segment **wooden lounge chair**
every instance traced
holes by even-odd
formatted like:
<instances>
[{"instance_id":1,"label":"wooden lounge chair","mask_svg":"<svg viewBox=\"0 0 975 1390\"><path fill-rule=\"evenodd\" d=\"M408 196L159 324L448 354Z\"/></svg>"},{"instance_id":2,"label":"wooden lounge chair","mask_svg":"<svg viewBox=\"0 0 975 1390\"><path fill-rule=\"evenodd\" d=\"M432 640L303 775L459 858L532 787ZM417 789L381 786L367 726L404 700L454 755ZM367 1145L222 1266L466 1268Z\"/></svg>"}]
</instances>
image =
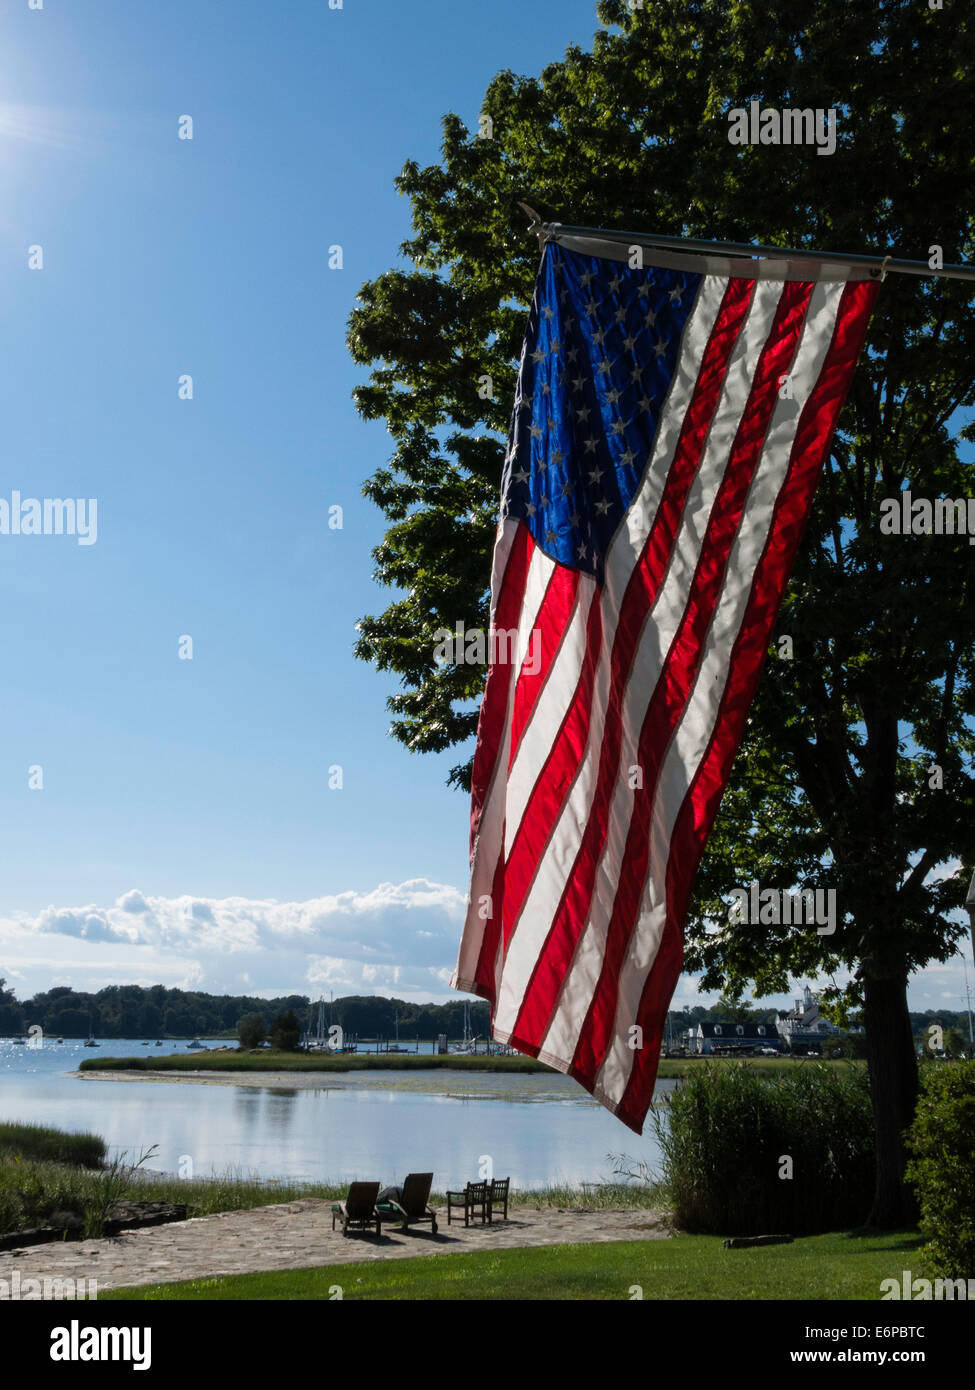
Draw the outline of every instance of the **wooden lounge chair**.
<instances>
[{"instance_id":1,"label":"wooden lounge chair","mask_svg":"<svg viewBox=\"0 0 975 1390\"><path fill-rule=\"evenodd\" d=\"M448 1226L451 1222L453 1210L463 1210L465 1228L469 1226L471 1218L479 1212L483 1224L489 1220L489 1189L491 1185L486 1181L468 1182L463 1190L447 1191Z\"/></svg>"},{"instance_id":2,"label":"wooden lounge chair","mask_svg":"<svg viewBox=\"0 0 975 1390\"><path fill-rule=\"evenodd\" d=\"M400 1201L390 1200L376 1204L375 1211L378 1224L400 1223L402 1231L406 1232L410 1225L428 1222L432 1223L432 1233L436 1235L438 1228L436 1217L428 1202L433 1177L432 1173L418 1174L408 1174L403 1184Z\"/></svg>"},{"instance_id":3,"label":"wooden lounge chair","mask_svg":"<svg viewBox=\"0 0 975 1390\"><path fill-rule=\"evenodd\" d=\"M350 1229L367 1230L374 1225L377 1238L382 1232L375 1206L381 1183L360 1181L351 1183L346 1201L332 1206L332 1229L335 1230L337 1219L342 1221L343 1236L347 1236Z\"/></svg>"},{"instance_id":4,"label":"wooden lounge chair","mask_svg":"<svg viewBox=\"0 0 975 1390\"><path fill-rule=\"evenodd\" d=\"M501 1208L503 1219L508 1220L508 1207L510 1178L496 1179L487 1184L488 1190L487 1198L488 1214L488 1221L493 1222L495 1208Z\"/></svg>"}]
</instances>

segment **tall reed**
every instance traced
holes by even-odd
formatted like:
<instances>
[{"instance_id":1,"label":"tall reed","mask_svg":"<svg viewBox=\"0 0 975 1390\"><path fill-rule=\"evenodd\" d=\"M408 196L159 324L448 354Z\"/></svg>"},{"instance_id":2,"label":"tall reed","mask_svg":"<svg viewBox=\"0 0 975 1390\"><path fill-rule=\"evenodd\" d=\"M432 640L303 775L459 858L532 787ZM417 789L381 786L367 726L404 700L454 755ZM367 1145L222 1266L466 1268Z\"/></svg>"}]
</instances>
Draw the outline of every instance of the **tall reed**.
<instances>
[{"instance_id":1,"label":"tall reed","mask_svg":"<svg viewBox=\"0 0 975 1390\"><path fill-rule=\"evenodd\" d=\"M773 1233L810 1234L861 1225L869 1210L874 1178L873 1121L865 1066L853 1066L840 1073L826 1065L805 1063L786 1073L760 1074L744 1063L719 1066L706 1063L670 1094L668 1106L654 1108L652 1119L663 1156L663 1177L673 1199L675 1224L689 1232L734 1235Z\"/></svg>"}]
</instances>

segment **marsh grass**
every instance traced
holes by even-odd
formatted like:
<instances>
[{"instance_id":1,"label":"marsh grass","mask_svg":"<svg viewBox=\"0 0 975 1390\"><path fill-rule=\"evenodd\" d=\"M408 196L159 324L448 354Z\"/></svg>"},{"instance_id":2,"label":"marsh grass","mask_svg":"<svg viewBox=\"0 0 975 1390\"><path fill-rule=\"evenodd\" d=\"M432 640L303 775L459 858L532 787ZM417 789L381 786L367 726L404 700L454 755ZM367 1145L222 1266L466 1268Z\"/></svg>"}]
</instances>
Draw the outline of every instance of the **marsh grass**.
<instances>
[{"instance_id":1,"label":"marsh grass","mask_svg":"<svg viewBox=\"0 0 975 1390\"><path fill-rule=\"evenodd\" d=\"M631 1182L608 1181L604 1183L586 1183L581 1186L554 1184L539 1188L512 1191L509 1204L513 1206L568 1209L605 1210L633 1209L638 1210L660 1210L668 1205L666 1192L661 1184L651 1184L643 1181Z\"/></svg>"},{"instance_id":2,"label":"marsh grass","mask_svg":"<svg viewBox=\"0 0 975 1390\"><path fill-rule=\"evenodd\" d=\"M154 1155L158 1146L154 1145L150 1149L144 1150L133 1165L126 1164L124 1155L114 1157L96 1176L93 1194L84 1206L84 1238L97 1238L104 1235L106 1222L112 1210L120 1201L125 1200L130 1182L145 1162Z\"/></svg>"},{"instance_id":3,"label":"marsh grass","mask_svg":"<svg viewBox=\"0 0 975 1390\"><path fill-rule=\"evenodd\" d=\"M260 1050L182 1054L159 1057L103 1057L82 1060L79 1071L258 1072L348 1072L378 1070L412 1071L438 1069L458 1071L487 1071L524 1073L553 1071L547 1065L524 1055L501 1056L368 1054L339 1054L329 1055Z\"/></svg>"},{"instance_id":4,"label":"marsh grass","mask_svg":"<svg viewBox=\"0 0 975 1390\"><path fill-rule=\"evenodd\" d=\"M0 1122L0 1157L16 1154L26 1160L44 1160L92 1168L103 1162L107 1151L105 1141L93 1133L70 1133L32 1123Z\"/></svg>"},{"instance_id":5,"label":"marsh grass","mask_svg":"<svg viewBox=\"0 0 975 1390\"><path fill-rule=\"evenodd\" d=\"M311 1184L261 1182L230 1171L218 1177L191 1179L155 1175L141 1167L152 1155L151 1149L132 1164L123 1155L102 1168L91 1170L45 1161L33 1161L0 1153L0 1234L50 1224L55 1214L69 1214L83 1219L85 1237L100 1236L112 1207L121 1201L186 1203L189 1218L293 1200L302 1197L320 1197L335 1200L346 1195L348 1184L333 1183Z\"/></svg>"},{"instance_id":6,"label":"marsh grass","mask_svg":"<svg viewBox=\"0 0 975 1390\"><path fill-rule=\"evenodd\" d=\"M852 1066L841 1071L817 1063L770 1076L741 1063L720 1068L707 1064L695 1070L668 1098L668 1106L651 1114L663 1157L662 1176L672 1198L676 1224L684 1231L730 1236L769 1233L808 1234L859 1226L869 1209L874 1185L874 1128L865 1066Z\"/></svg>"}]
</instances>

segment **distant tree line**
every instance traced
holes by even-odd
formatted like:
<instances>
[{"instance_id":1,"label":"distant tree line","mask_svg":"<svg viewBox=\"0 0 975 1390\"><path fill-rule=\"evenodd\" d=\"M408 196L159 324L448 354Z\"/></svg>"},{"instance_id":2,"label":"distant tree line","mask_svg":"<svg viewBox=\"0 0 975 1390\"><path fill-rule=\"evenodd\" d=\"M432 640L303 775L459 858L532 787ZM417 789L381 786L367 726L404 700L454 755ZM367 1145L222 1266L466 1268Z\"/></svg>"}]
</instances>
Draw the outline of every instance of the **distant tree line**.
<instances>
[{"instance_id":1,"label":"distant tree line","mask_svg":"<svg viewBox=\"0 0 975 1390\"><path fill-rule=\"evenodd\" d=\"M236 1037L241 1019L252 1014L263 1019L266 1037L281 1014L293 1012L303 1032L317 1017L317 1005L306 995L295 994L267 999L250 996L216 995L155 985L147 988L134 985L110 986L91 994L60 985L20 1002L0 977L0 1036L24 1034L31 1025L40 1025L46 1034L68 1037L86 1037L90 1030L100 1038L133 1038ZM346 1033L394 1038L398 1019L401 1039L435 1039L440 1033L459 1038L463 1031L464 999L438 1005L367 996L351 996L326 1003L326 1024L339 1024ZM489 1007L484 1001L470 1001L472 1032L486 1038L489 1028Z\"/></svg>"},{"instance_id":2,"label":"distant tree line","mask_svg":"<svg viewBox=\"0 0 975 1390\"><path fill-rule=\"evenodd\" d=\"M0 1037L21 1034L37 1023L48 1033L66 1037L85 1037L90 1031L102 1038L131 1038L236 1037L241 1020L251 1015L261 1019L268 1038L281 1014L293 1013L302 1032L317 1019L317 1004L304 994L263 999L253 996L216 995L155 985L147 988L134 985L110 986L95 993L79 992L67 986L57 986L21 1003L0 977ZM400 1040L432 1040L442 1033L453 1039L462 1036L465 1000L460 997L445 1004L421 1003L380 997L352 995L325 1004L325 1025L339 1024L346 1034L394 1039L398 1023ZM753 1022L774 1024L779 1014L776 1008L756 1008L737 1001L721 1000L716 1005L671 1011L666 1024L673 1036L701 1022ZM914 1035L921 1042L932 1022L968 1035L967 1017L962 1011L927 1011L909 1014ZM489 1008L485 1001L469 1001L472 1032L482 1038L489 1036Z\"/></svg>"}]
</instances>

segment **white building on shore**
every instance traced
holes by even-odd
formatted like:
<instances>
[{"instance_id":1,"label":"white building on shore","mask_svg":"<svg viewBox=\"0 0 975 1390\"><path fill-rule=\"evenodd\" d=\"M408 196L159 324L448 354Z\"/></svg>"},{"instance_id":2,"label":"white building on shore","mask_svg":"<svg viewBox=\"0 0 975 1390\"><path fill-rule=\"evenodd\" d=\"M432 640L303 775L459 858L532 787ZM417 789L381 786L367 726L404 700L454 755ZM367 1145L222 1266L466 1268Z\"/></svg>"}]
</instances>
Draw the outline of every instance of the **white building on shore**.
<instances>
[{"instance_id":1,"label":"white building on shore","mask_svg":"<svg viewBox=\"0 0 975 1390\"><path fill-rule=\"evenodd\" d=\"M775 1024L720 1022L706 1021L693 1026L686 1032L686 1049L692 1055L722 1055L750 1052L767 1048L780 1050L782 1045Z\"/></svg>"},{"instance_id":2,"label":"white building on shore","mask_svg":"<svg viewBox=\"0 0 975 1390\"><path fill-rule=\"evenodd\" d=\"M793 1009L780 1013L776 1027L784 1045L791 1052L820 1051L827 1038L839 1035L842 1030L821 1016L819 1010L819 997L806 984L802 998L795 999Z\"/></svg>"}]
</instances>

